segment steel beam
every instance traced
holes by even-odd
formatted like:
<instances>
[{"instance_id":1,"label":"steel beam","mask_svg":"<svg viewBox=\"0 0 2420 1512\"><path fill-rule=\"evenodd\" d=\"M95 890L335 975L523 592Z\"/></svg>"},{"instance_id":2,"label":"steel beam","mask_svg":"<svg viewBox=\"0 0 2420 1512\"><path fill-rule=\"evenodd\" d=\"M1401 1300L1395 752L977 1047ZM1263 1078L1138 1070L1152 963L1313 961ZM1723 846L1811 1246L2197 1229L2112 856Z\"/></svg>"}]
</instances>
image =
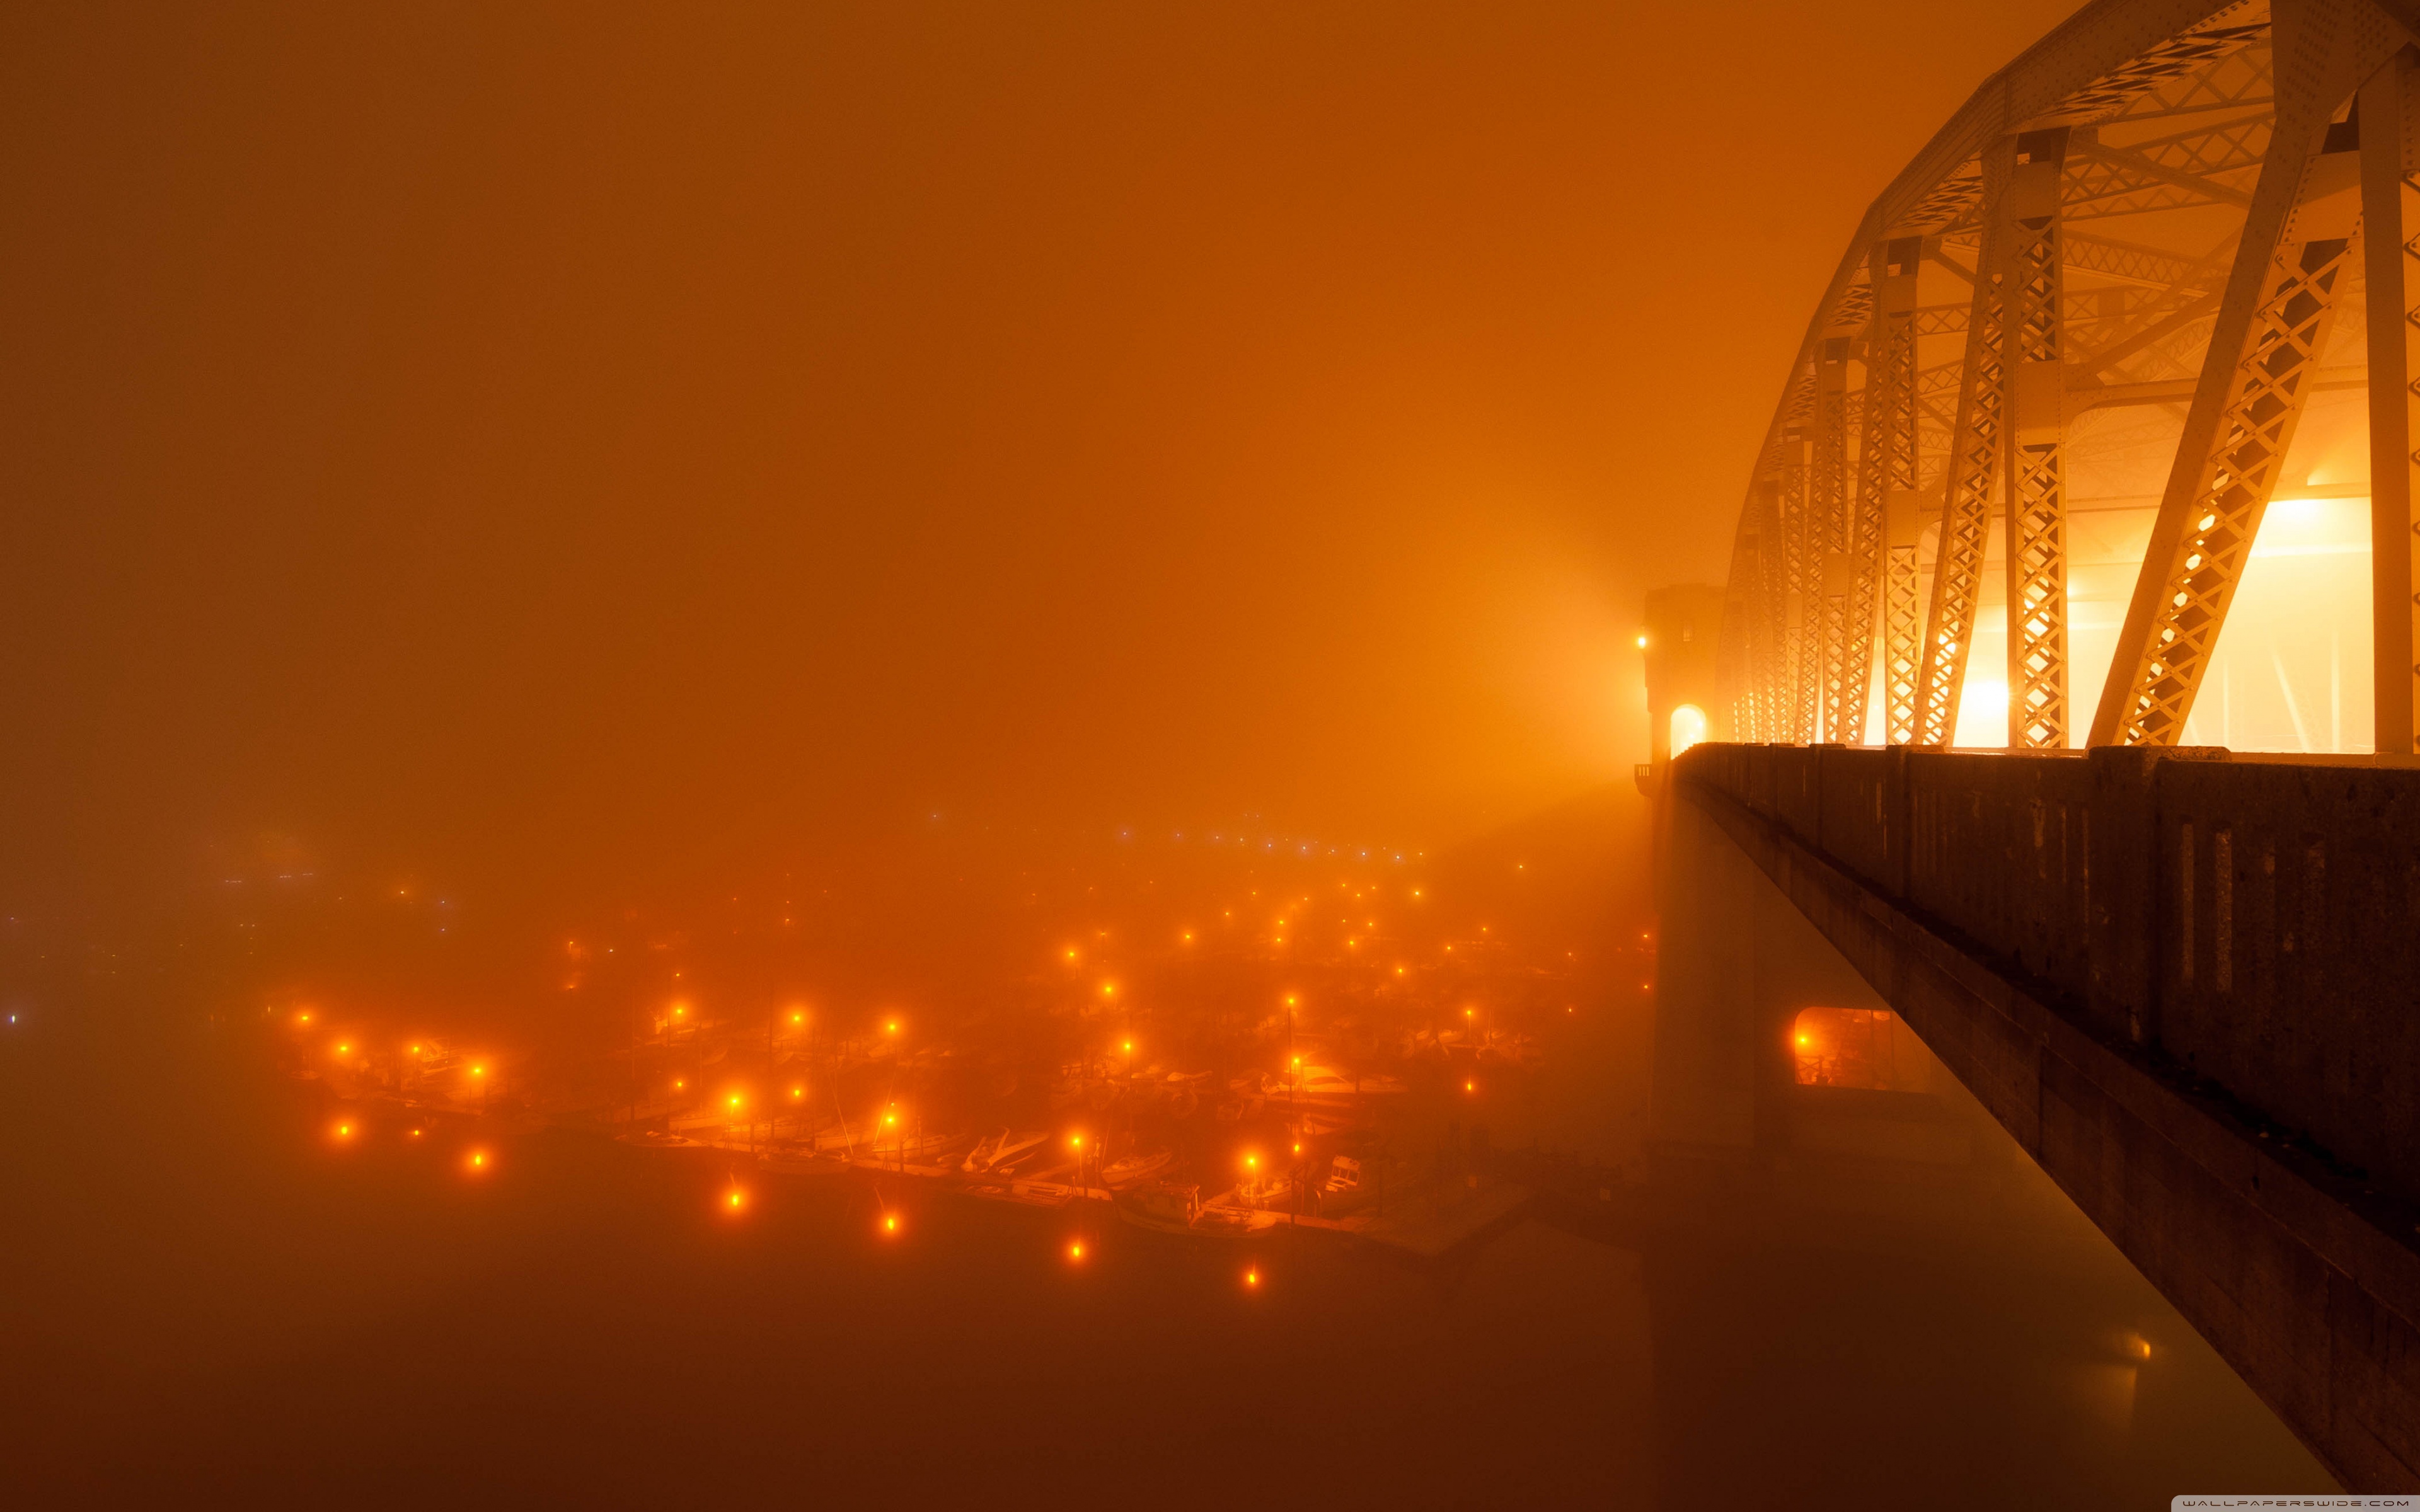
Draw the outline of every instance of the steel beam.
<instances>
[{"instance_id":1,"label":"steel beam","mask_svg":"<svg viewBox=\"0 0 2420 1512\"><path fill-rule=\"evenodd\" d=\"M1869 277L1874 290L1873 312L1868 332L1859 479L1847 550L1854 577L1848 609L1848 686L1842 698L1852 723L1845 736L1849 744L1864 743L1878 576L1884 606L1885 738L1904 745L1912 733L1916 678L1920 671L1919 632L1916 618L1916 542L1900 544L1892 529L1895 501L1913 494L1917 486L1916 395L1917 270L1924 252L1920 238L1879 242L1870 254Z\"/></svg>"},{"instance_id":2,"label":"steel beam","mask_svg":"<svg viewBox=\"0 0 2420 1512\"><path fill-rule=\"evenodd\" d=\"M2414 555L2420 553L2420 516L2414 516L2415 471L2419 471L2420 404L2420 256L2412 243L2420 229L2420 70L2407 49L2372 75L2360 90L2361 184L2366 304L2371 493L2374 703L2374 748L2379 753L2410 754L2416 750L2415 712L2420 710L2420 598L2415 598Z\"/></svg>"},{"instance_id":3,"label":"steel beam","mask_svg":"<svg viewBox=\"0 0 2420 1512\"><path fill-rule=\"evenodd\" d=\"M2061 253L2060 186L2070 136L2065 128L2022 134L2016 141L2011 174L1999 208L2006 250L2005 376L2008 383L2005 446L2008 744L2019 748L2057 748L2067 745L2069 698L2067 555L2062 446L2065 396L2063 263Z\"/></svg>"},{"instance_id":4,"label":"steel beam","mask_svg":"<svg viewBox=\"0 0 2420 1512\"><path fill-rule=\"evenodd\" d=\"M1808 501L1819 576L1820 617L1817 664L1820 670L1821 739L1841 741L1847 677L1849 577L1843 559L1847 528L1847 378L1850 341L1835 336L1822 343L1816 364L1816 404L1809 455Z\"/></svg>"},{"instance_id":5,"label":"steel beam","mask_svg":"<svg viewBox=\"0 0 2420 1512\"><path fill-rule=\"evenodd\" d=\"M1983 156L1985 221L1973 290L1955 430L1944 491L1932 595L1919 682L1917 742L1942 747L1951 743L1972 638L1990 530L1991 506L2002 439L2006 238L1999 216L1993 212L2014 166L2016 144L2012 137L1996 145Z\"/></svg>"},{"instance_id":6,"label":"steel beam","mask_svg":"<svg viewBox=\"0 0 2420 1512\"><path fill-rule=\"evenodd\" d=\"M1783 603L1784 729L1791 742L1801 743L1813 739L1817 687L1816 656L1813 641L1820 560L1807 489L1810 444L1804 427L1792 427L1783 433L1780 447L1777 503L1785 545L1786 588Z\"/></svg>"},{"instance_id":7,"label":"steel beam","mask_svg":"<svg viewBox=\"0 0 2420 1512\"><path fill-rule=\"evenodd\" d=\"M2168 482L2092 727L2092 744L2175 745L2181 735L2298 424L2348 272L2359 213L2357 132L2353 120L2330 126L2331 116L2399 41L2388 26L2350 25L2342 0L2279 0L2274 16L2278 115Z\"/></svg>"}]
</instances>

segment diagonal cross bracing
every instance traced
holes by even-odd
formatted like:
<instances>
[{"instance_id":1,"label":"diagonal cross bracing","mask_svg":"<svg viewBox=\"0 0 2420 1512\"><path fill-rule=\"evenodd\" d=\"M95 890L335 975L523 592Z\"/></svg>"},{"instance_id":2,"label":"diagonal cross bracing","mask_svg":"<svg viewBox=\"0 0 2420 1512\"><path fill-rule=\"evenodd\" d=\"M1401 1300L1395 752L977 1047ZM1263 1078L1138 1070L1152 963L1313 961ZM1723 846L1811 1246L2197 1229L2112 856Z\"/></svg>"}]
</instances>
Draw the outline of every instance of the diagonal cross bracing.
<instances>
[{"instance_id":1,"label":"diagonal cross bracing","mask_svg":"<svg viewBox=\"0 0 2420 1512\"><path fill-rule=\"evenodd\" d=\"M1952 735L1971 642L1990 529L1990 509L1999 457L2003 397L2004 237L1993 220L1987 218L1975 278L1954 435L1944 488L1938 552L1919 682L1917 742L1928 745L1947 745ZM1987 203L1996 198L2013 165L2014 143L2005 142L1983 159Z\"/></svg>"}]
</instances>

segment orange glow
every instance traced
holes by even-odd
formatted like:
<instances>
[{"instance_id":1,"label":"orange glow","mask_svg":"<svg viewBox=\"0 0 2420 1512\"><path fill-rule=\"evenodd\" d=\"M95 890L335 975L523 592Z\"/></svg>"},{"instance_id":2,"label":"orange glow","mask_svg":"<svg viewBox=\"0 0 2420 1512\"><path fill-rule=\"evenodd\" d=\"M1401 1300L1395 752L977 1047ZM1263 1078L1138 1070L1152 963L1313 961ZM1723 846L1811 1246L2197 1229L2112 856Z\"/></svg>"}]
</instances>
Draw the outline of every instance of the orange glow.
<instances>
[{"instance_id":1,"label":"orange glow","mask_svg":"<svg viewBox=\"0 0 2420 1512\"><path fill-rule=\"evenodd\" d=\"M336 1048L336 1054L342 1056L349 1054L349 1044L340 1043Z\"/></svg>"},{"instance_id":2,"label":"orange glow","mask_svg":"<svg viewBox=\"0 0 2420 1512\"><path fill-rule=\"evenodd\" d=\"M685 1079L676 1079L673 1085L675 1090L680 1090L685 1089Z\"/></svg>"},{"instance_id":3,"label":"orange glow","mask_svg":"<svg viewBox=\"0 0 2420 1512\"><path fill-rule=\"evenodd\" d=\"M891 1021L886 1026L886 1032L895 1036L899 1032L900 1026L898 1021Z\"/></svg>"},{"instance_id":4,"label":"orange glow","mask_svg":"<svg viewBox=\"0 0 2420 1512\"><path fill-rule=\"evenodd\" d=\"M1101 988L1101 993L1105 997L1114 995L1116 989L1114 983L1104 982Z\"/></svg>"},{"instance_id":5,"label":"orange glow","mask_svg":"<svg viewBox=\"0 0 2420 1512\"><path fill-rule=\"evenodd\" d=\"M1844 1009L1820 1006L1802 1009L1793 1021L1792 1035L1796 1082L1803 1086L1826 1086L1887 1090L1923 1090L1923 1079L1916 1061L1901 1062L1893 1038L1894 1016L1886 1010Z\"/></svg>"},{"instance_id":6,"label":"orange glow","mask_svg":"<svg viewBox=\"0 0 2420 1512\"><path fill-rule=\"evenodd\" d=\"M409 1137L417 1138L422 1137L424 1131L418 1128L414 1128L409 1131Z\"/></svg>"},{"instance_id":7,"label":"orange glow","mask_svg":"<svg viewBox=\"0 0 2420 1512\"><path fill-rule=\"evenodd\" d=\"M1133 1042L1129 1041L1124 1042L1123 1046L1124 1052L1129 1056L1132 1055L1134 1048Z\"/></svg>"},{"instance_id":8,"label":"orange glow","mask_svg":"<svg viewBox=\"0 0 2420 1512\"><path fill-rule=\"evenodd\" d=\"M1080 1148L1083 1142L1083 1136L1080 1134L1075 1134L1070 1137L1070 1147Z\"/></svg>"},{"instance_id":9,"label":"orange glow","mask_svg":"<svg viewBox=\"0 0 2420 1512\"><path fill-rule=\"evenodd\" d=\"M1302 1148L1301 1144L1298 1141L1293 1144L1292 1149L1294 1153L1300 1154Z\"/></svg>"},{"instance_id":10,"label":"orange glow","mask_svg":"<svg viewBox=\"0 0 2420 1512\"><path fill-rule=\"evenodd\" d=\"M895 1234L899 1228L899 1220L896 1214L886 1214L883 1221L883 1229L886 1234Z\"/></svg>"},{"instance_id":11,"label":"orange glow","mask_svg":"<svg viewBox=\"0 0 2420 1512\"><path fill-rule=\"evenodd\" d=\"M1078 957L1078 952L1074 948L1069 948L1064 952L1064 958L1073 963Z\"/></svg>"},{"instance_id":12,"label":"orange glow","mask_svg":"<svg viewBox=\"0 0 2420 1512\"><path fill-rule=\"evenodd\" d=\"M737 1212L745 1207L745 1194L740 1190L736 1188L728 1193L725 1205L726 1211Z\"/></svg>"},{"instance_id":13,"label":"orange glow","mask_svg":"<svg viewBox=\"0 0 2420 1512\"><path fill-rule=\"evenodd\" d=\"M490 1164L489 1154L484 1150L474 1150L468 1156L466 1165L473 1174L484 1173Z\"/></svg>"},{"instance_id":14,"label":"orange glow","mask_svg":"<svg viewBox=\"0 0 2420 1512\"><path fill-rule=\"evenodd\" d=\"M1083 1243L1079 1241L1070 1242L1068 1253L1071 1260L1079 1261L1083 1258L1085 1253Z\"/></svg>"},{"instance_id":15,"label":"orange glow","mask_svg":"<svg viewBox=\"0 0 2420 1512\"><path fill-rule=\"evenodd\" d=\"M1260 1283L1260 1277L1256 1267L1248 1269L1244 1278L1244 1284L1249 1288L1256 1288Z\"/></svg>"},{"instance_id":16,"label":"orange glow","mask_svg":"<svg viewBox=\"0 0 2420 1512\"><path fill-rule=\"evenodd\" d=\"M422 1052L422 1047L416 1043L410 1046L410 1053L414 1056L419 1056Z\"/></svg>"},{"instance_id":17,"label":"orange glow","mask_svg":"<svg viewBox=\"0 0 2420 1512\"><path fill-rule=\"evenodd\" d=\"M804 1016L802 1012L793 1012L791 1016L793 1024L802 1024Z\"/></svg>"},{"instance_id":18,"label":"orange glow","mask_svg":"<svg viewBox=\"0 0 2420 1512\"><path fill-rule=\"evenodd\" d=\"M793 1096L794 1100L799 1100L803 1098L803 1088L793 1088Z\"/></svg>"},{"instance_id":19,"label":"orange glow","mask_svg":"<svg viewBox=\"0 0 2420 1512\"><path fill-rule=\"evenodd\" d=\"M298 1022L302 1025L308 1025L311 1021L312 1016L309 1012L305 1011L298 1014Z\"/></svg>"},{"instance_id":20,"label":"orange glow","mask_svg":"<svg viewBox=\"0 0 2420 1512\"><path fill-rule=\"evenodd\" d=\"M485 1066L475 1065L471 1068L471 1074L474 1077L482 1077L485 1073Z\"/></svg>"},{"instance_id":21,"label":"orange glow","mask_svg":"<svg viewBox=\"0 0 2420 1512\"><path fill-rule=\"evenodd\" d=\"M1669 756L1678 757L1694 746L1704 741L1708 733L1708 720L1703 711L1694 704L1683 704L1673 710L1669 717L1668 744Z\"/></svg>"},{"instance_id":22,"label":"orange glow","mask_svg":"<svg viewBox=\"0 0 2420 1512\"><path fill-rule=\"evenodd\" d=\"M1247 1154L1244 1158L1244 1163L1248 1169L1257 1169L1257 1155Z\"/></svg>"},{"instance_id":23,"label":"orange glow","mask_svg":"<svg viewBox=\"0 0 2420 1512\"><path fill-rule=\"evenodd\" d=\"M1471 1093L1475 1092L1475 1081L1466 1081L1466 1093Z\"/></svg>"},{"instance_id":24,"label":"orange glow","mask_svg":"<svg viewBox=\"0 0 2420 1512\"><path fill-rule=\"evenodd\" d=\"M334 1135L340 1139L347 1139L352 1135L353 1128L349 1122L341 1122L334 1127Z\"/></svg>"},{"instance_id":25,"label":"orange glow","mask_svg":"<svg viewBox=\"0 0 2420 1512\"><path fill-rule=\"evenodd\" d=\"M739 1095L735 1094L728 1097L728 1103L730 1106L736 1109L740 1105L742 1100Z\"/></svg>"}]
</instances>

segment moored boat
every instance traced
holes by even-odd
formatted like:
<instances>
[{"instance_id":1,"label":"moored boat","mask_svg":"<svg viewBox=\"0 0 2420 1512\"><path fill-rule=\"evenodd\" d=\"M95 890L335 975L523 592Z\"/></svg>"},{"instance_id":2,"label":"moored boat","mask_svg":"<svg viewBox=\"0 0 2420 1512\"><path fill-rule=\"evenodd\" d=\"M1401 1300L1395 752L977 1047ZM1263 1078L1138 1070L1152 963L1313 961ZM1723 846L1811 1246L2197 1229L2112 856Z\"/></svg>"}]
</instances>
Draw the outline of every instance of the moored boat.
<instances>
[{"instance_id":1,"label":"moored boat","mask_svg":"<svg viewBox=\"0 0 2420 1512\"><path fill-rule=\"evenodd\" d=\"M1009 1168L1020 1163L1049 1139L1047 1132L1002 1130L979 1141L961 1163L960 1169L970 1175Z\"/></svg>"},{"instance_id":2,"label":"moored boat","mask_svg":"<svg viewBox=\"0 0 2420 1512\"><path fill-rule=\"evenodd\" d=\"M1109 1162L1099 1173L1102 1185L1113 1190L1132 1185L1155 1175L1170 1165L1172 1159L1172 1152L1165 1148L1148 1151L1137 1151Z\"/></svg>"}]
</instances>

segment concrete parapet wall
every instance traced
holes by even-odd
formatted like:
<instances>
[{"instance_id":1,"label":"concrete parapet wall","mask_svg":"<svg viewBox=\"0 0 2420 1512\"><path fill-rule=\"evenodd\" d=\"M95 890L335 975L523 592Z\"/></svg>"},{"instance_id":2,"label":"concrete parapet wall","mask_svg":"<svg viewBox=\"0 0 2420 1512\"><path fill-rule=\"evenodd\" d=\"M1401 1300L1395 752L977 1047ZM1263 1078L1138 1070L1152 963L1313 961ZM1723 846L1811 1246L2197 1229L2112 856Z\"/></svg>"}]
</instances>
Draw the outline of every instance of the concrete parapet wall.
<instances>
[{"instance_id":1,"label":"concrete parapet wall","mask_svg":"<svg viewBox=\"0 0 2420 1512\"><path fill-rule=\"evenodd\" d=\"M2400 1029L2365 1029L2358 993L2375 979L2341 963L2367 952L2391 963L2410 939L2372 943L2338 927L2319 967L2271 965L2273 1014L2299 989L2342 997L2288 1031L2248 1018L2235 978L2216 1011L2171 989L2185 968L2181 913L2164 933L2162 885L2181 886L2178 826L2226 823L2237 836L2343 838L2398 810L2365 783L2277 764L2170 760L2131 750L2086 759L1736 747L1694 749L1678 764L1674 800L1705 819L1686 826L1695 845L1734 844L2348 1486L2382 1492L2420 1487L2420 1207L2285 1133L2245 1092L2286 1102L2324 1082L2344 1041L2278 1052L2307 1059L2271 1077L2255 1046L2329 1035L2383 1046L2411 1032L2403 996L2393 999ZM2221 1087L2164 1047L2171 1032L2180 1043L2229 1047L2237 1087ZM2276 953L2304 915L2281 903L2264 925ZM1961 853L1997 879L1965 884L1945 873ZM2265 870L2256 856L2250 868L2285 889L2310 886L2300 872ZM1897 887L1868 873L1876 855L1901 868ZM2377 1116L2347 1108L2342 1126L2375 1131ZM2407 893L2381 880L2377 906L2400 906ZM2397 853L2388 838L2358 863L2374 866ZM2211 955L2195 966L2195 991L2209 990ZM2052 897L2065 875L2083 903Z\"/></svg>"},{"instance_id":2,"label":"concrete parapet wall","mask_svg":"<svg viewBox=\"0 0 2420 1512\"><path fill-rule=\"evenodd\" d=\"M1675 764L1677 782L1720 794L1777 824L1811 849L2089 1027L2164 1058L2358 1180L2420 1201L2420 767L2245 759L2223 751L2117 749L2039 755L1824 747L1702 746Z\"/></svg>"}]
</instances>

